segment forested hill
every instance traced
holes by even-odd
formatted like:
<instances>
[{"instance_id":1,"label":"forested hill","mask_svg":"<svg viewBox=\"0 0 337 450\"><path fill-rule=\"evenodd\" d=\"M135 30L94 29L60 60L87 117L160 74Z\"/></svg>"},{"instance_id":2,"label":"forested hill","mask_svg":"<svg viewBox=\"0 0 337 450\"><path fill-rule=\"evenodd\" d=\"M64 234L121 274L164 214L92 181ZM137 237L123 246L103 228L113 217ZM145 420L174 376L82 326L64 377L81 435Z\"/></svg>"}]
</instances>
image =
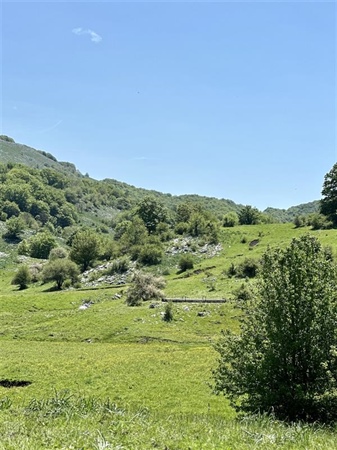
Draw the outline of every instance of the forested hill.
<instances>
[{"instance_id":1,"label":"forested hill","mask_svg":"<svg viewBox=\"0 0 337 450\"><path fill-rule=\"evenodd\" d=\"M41 177L45 180L48 187L61 189L65 204L69 204L75 206L78 212L88 212L104 218L109 210L108 216L113 216L120 211L130 210L143 199L149 195L156 198L169 210L174 211L180 203L191 202L197 204L203 209L211 212L220 219L225 214L232 212L239 212L243 206L228 199L220 199L196 195L186 195L176 196L135 187L126 183L112 179L107 179L100 181L92 179L88 176L80 173L72 163L59 161L50 153L17 143L10 137L4 135L0 137L0 164L18 164L32 168L31 175ZM273 208L268 208L264 212L276 221L285 222L293 220L296 215L307 214L318 211L319 201L292 207L286 210ZM56 171L57 175L52 172ZM51 173L50 169L54 169Z\"/></svg>"}]
</instances>

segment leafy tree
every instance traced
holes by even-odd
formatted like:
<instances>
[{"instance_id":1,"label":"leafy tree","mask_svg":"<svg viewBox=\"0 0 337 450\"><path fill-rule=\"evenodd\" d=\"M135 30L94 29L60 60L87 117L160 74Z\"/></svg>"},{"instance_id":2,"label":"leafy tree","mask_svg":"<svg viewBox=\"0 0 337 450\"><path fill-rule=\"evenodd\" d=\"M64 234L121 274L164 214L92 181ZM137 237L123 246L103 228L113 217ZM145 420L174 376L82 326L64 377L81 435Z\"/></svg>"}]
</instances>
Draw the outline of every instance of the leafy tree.
<instances>
[{"instance_id":1,"label":"leafy tree","mask_svg":"<svg viewBox=\"0 0 337 450\"><path fill-rule=\"evenodd\" d=\"M323 198L321 199L320 206L320 211L323 215L327 216L330 221L336 226L337 224L337 163L335 163L330 171L325 175L324 180L323 186L322 193Z\"/></svg>"},{"instance_id":2,"label":"leafy tree","mask_svg":"<svg viewBox=\"0 0 337 450\"><path fill-rule=\"evenodd\" d=\"M157 200L153 197L147 195L139 204L136 210L137 214L143 221L149 233L152 233L156 231L157 225L161 222L165 222L167 218L167 212L164 207L162 203Z\"/></svg>"},{"instance_id":3,"label":"leafy tree","mask_svg":"<svg viewBox=\"0 0 337 450\"><path fill-rule=\"evenodd\" d=\"M18 217L20 214L20 209L16 203L7 200L7 201L4 202L2 206L2 211L7 214L8 219L9 218L13 216L14 216Z\"/></svg>"},{"instance_id":4,"label":"leafy tree","mask_svg":"<svg viewBox=\"0 0 337 450\"><path fill-rule=\"evenodd\" d=\"M123 225L126 226L125 230L121 236L119 240L120 248L123 253L127 253L132 247L137 246L143 245L148 238L148 232L143 221L139 217L135 217L132 221L128 221L128 223Z\"/></svg>"},{"instance_id":5,"label":"leafy tree","mask_svg":"<svg viewBox=\"0 0 337 450\"><path fill-rule=\"evenodd\" d=\"M132 280L132 285L128 288L126 302L130 306L136 306L140 305L142 301L150 300L155 299L160 299L164 298L164 294L162 291L165 285L165 280L161 277L155 277L153 274L140 271L134 273Z\"/></svg>"},{"instance_id":6,"label":"leafy tree","mask_svg":"<svg viewBox=\"0 0 337 450\"><path fill-rule=\"evenodd\" d=\"M87 270L89 266L93 263L100 253L100 236L96 233L90 230L83 230L77 232L74 237L72 241L70 255L70 259L79 265L83 271Z\"/></svg>"},{"instance_id":7,"label":"leafy tree","mask_svg":"<svg viewBox=\"0 0 337 450\"><path fill-rule=\"evenodd\" d=\"M57 244L54 236L48 232L42 232L35 235L28 240L28 243L30 251L30 256L34 258L44 259L48 259L50 252Z\"/></svg>"},{"instance_id":8,"label":"leafy tree","mask_svg":"<svg viewBox=\"0 0 337 450\"><path fill-rule=\"evenodd\" d=\"M31 281L31 275L29 269L26 265L24 265L19 267L12 280L11 284L14 285L18 285L20 290L26 289Z\"/></svg>"},{"instance_id":9,"label":"leafy tree","mask_svg":"<svg viewBox=\"0 0 337 450\"><path fill-rule=\"evenodd\" d=\"M64 258L57 258L49 261L44 267L42 271L41 277L44 282L55 281L57 288L61 289L63 284L65 280L70 280L73 285L77 280L79 273L77 265L73 262L68 259Z\"/></svg>"},{"instance_id":10,"label":"leafy tree","mask_svg":"<svg viewBox=\"0 0 337 450\"><path fill-rule=\"evenodd\" d=\"M258 297L245 303L240 336L230 332L224 333L217 347L220 357L218 368L214 372L216 391L228 395L234 407L239 410L248 411L273 412L278 418L292 420L300 419L329 421L337 419L337 275L336 268L316 238L306 235L293 240L286 249L269 250L263 255L262 276Z\"/></svg>"},{"instance_id":11,"label":"leafy tree","mask_svg":"<svg viewBox=\"0 0 337 450\"><path fill-rule=\"evenodd\" d=\"M249 205L246 205L240 210L239 215L239 221L240 225L250 225L259 223L260 215L260 213L258 209Z\"/></svg>"}]
</instances>

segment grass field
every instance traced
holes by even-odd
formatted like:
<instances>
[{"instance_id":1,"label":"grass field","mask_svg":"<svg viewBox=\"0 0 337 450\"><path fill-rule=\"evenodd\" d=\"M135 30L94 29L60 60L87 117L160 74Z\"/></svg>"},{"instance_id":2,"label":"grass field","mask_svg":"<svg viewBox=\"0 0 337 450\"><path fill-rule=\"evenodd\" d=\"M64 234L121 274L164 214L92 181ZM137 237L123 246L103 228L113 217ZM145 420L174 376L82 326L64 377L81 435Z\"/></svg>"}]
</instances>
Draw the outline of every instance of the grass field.
<instances>
[{"instance_id":1,"label":"grass field","mask_svg":"<svg viewBox=\"0 0 337 450\"><path fill-rule=\"evenodd\" d=\"M335 449L337 440L336 429L299 423L285 424L264 416L238 418L225 397L212 394L212 369L216 367L217 356L212 344L217 340L222 329L238 329L238 310L232 300L222 304L173 304L174 321L166 324L162 319L163 303L152 309L147 302L136 308L127 307L122 299L114 299L114 293L123 291L122 287L109 289L48 292L46 285L35 285L22 292L9 284L15 270L11 259L3 265L0 275L0 380L6 386L5 380L28 382L24 387L0 387L0 449L27 450L50 449L175 449ZM217 257L199 262L195 268L206 270L183 278L171 269L166 290L167 296L194 297L231 298L233 289L242 281L228 278L225 273L232 261L236 263L248 256L259 257L267 247L287 244L291 238L309 230L295 230L291 224L241 227L223 231L223 253ZM316 233L324 244L337 249L337 234L335 230ZM215 289L210 291L204 279L207 271L216 278ZM88 301L93 302L89 309L80 311L79 306ZM260 242L250 250L249 243L257 238Z\"/></svg>"}]
</instances>

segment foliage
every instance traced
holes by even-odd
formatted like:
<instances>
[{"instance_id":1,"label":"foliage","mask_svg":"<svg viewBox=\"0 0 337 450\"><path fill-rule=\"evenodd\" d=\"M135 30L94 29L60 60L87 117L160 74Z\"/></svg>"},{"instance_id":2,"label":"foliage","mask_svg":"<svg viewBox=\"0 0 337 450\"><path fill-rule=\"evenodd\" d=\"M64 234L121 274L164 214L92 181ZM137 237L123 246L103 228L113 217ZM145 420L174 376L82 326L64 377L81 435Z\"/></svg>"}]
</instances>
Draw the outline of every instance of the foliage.
<instances>
[{"instance_id":1,"label":"foliage","mask_svg":"<svg viewBox=\"0 0 337 450\"><path fill-rule=\"evenodd\" d=\"M303 227L307 225L307 216L302 215L298 215L294 218L293 222L296 228L298 228Z\"/></svg>"},{"instance_id":2,"label":"foliage","mask_svg":"<svg viewBox=\"0 0 337 450\"><path fill-rule=\"evenodd\" d=\"M23 221L20 217L16 217L14 216L12 217L6 221L6 225L7 229L4 235L5 238L12 239L18 239L20 235L20 233L24 230L25 226L25 225Z\"/></svg>"},{"instance_id":3,"label":"foliage","mask_svg":"<svg viewBox=\"0 0 337 450\"><path fill-rule=\"evenodd\" d=\"M320 212L325 216L336 226L337 224L337 163L335 163L330 171L325 175L323 184L322 193L323 198L321 199L320 206Z\"/></svg>"},{"instance_id":4,"label":"foliage","mask_svg":"<svg viewBox=\"0 0 337 450\"><path fill-rule=\"evenodd\" d=\"M260 222L260 213L258 209L249 205L245 205L239 212L238 216L240 225L251 225L256 224Z\"/></svg>"},{"instance_id":5,"label":"foliage","mask_svg":"<svg viewBox=\"0 0 337 450\"><path fill-rule=\"evenodd\" d=\"M181 272L185 272L185 271L193 268L194 266L194 259L192 255L190 254L184 254L179 258L178 267L180 271Z\"/></svg>"},{"instance_id":6,"label":"foliage","mask_svg":"<svg viewBox=\"0 0 337 450\"><path fill-rule=\"evenodd\" d=\"M172 303L171 301L170 301L166 303L165 306L163 317L163 320L166 322L170 322L174 319Z\"/></svg>"},{"instance_id":7,"label":"foliage","mask_svg":"<svg viewBox=\"0 0 337 450\"><path fill-rule=\"evenodd\" d=\"M73 262L68 259L64 258L57 258L49 261L44 267L41 275L42 279L45 283L51 281L55 281L57 288L61 289L64 282L69 279L74 284L77 280L79 273L77 265Z\"/></svg>"},{"instance_id":8,"label":"foliage","mask_svg":"<svg viewBox=\"0 0 337 450\"><path fill-rule=\"evenodd\" d=\"M162 203L161 203L153 197L147 195L140 203L137 207L136 211L138 215L143 221L149 233L155 232L157 227L159 223L166 221L167 217L167 213Z\"/></svg>"},{"instance_id":9,"label":"foliage","mask_svg":"<svg viewBox=\"0 0 337 450\"><path fill-rule=\"evenodd\" d=\"M238 266L236 270L236 276L240 278L254 278L257 274L260 266L260 262L255 258L250 257L246 257Z\"/></svg>"},{"instance_id":10,"label":"foliage","mask_svg":"<svg viewBox=\"0 0 337 450\"><path fill-rule=\"evenodd\" d=\"M42 232L38 233L30 238L27 243L29 247L29 253L31 257L35 258L44 259L48 259L50 252L57 244L54 236L48 232Z\"/></svg>"},{"instance_id":11,"label":"foliage","mask_svg":"<svg viewBox=\"0 0 337 450\"><path fill-rule=\"evenodd\" d=\"M337 273L333 262L326 255L317 239L309 235L304 235L299 238L294 238L289 246L285 249L268 250L263 257L262 270L262 281L259 287L259 297L245 305L240 336L229 332L224 333L217 347L220 356L219 365L214 374L216 391L228 395L234 407L243 411L273 412L276 417L291 420L328 421L337 419L337 397L336 393L337 369Z\"/></svg>"},{"instance_id":12,"label":"foliage","mask_svg":"<svg viewBox=\"0 0 337 450\"><path fill-rule=\"evenodd\" d=\"M24 265L21 266L20 265L12 280L11 284L14 285L18 285L20 290L26 289L31 281L31 275L28 266Z\"/></svg>"},{"instance_id":13,"label":"foliage","mask_svg":"<svg viewBox=\"0 0 337 450\"><path fill-rule=\"evenodd\" d=\"M165 282L163 278L154 276L153 274L140 271L136 271L133 276L132 280L132 284L129 288L127 292L127 296L126 301L127 305L132 306L138 306L144 301L155 299L160 299L164 298L164 294L162 290L165 286Z\"/></svg>"},{"instance_id":14,"label":"foliage","mask_svg":"<svg viewBox=\"0 0 337 450\"><path fill-rule=\"evenodd\" d=\"M52 261L58 259L68 258L68 253L66 249L62 247L56 247L52 249L51 250L49 254L49 260Z\"/></svg>"},{"instance_id":15,"label":"foliage","mask_svg":"<svg viewBox=\"0 0 337 450\"><path fill-rule=\"evenodd\" d=\"M105 271L105 274L110 275L116 274L116 273L120 274L125 273L129 270L130 266L130 260L126 257L125 256L114 260L110 263L108 267Z\"/></svg>"},{"instance_id":16,"label":"foliage","mask_svg":"<svg viewBox=\"0 0 337 450\"><path fill-rule=\"evenodd\" d=\"M326 229L332 228L333 224L328 218L328 217L324 215L319 213L315 213L308 216L308 225L311 225L313 230Z\"/></svg>"},{"instance_id":17,"label":"foliage","mask_svg":"<svg viewBox=\"0 0 337 450\"><path fill-rule=\"evenodd\" d=\"M163 255L163 251L160 244L148 242L139 248L138 258L137 258L139 262L145 265L156 265L160 263L162 259Z\"/></svg>"},{"instance_id":18,"label":"foliage","mask_svg":"<svg viewBox=\"0 0 337 450\"><path fill-rule=\"evenodd\" d=\"M223 218L223 226L226 227L233 227L239 224L239 218L237 213L233 212L228 212L230 213L225 214Z\"/></svg>"},{"instance_id":19,"label":"foliage","mask_svg":"<svg viewBox=\"0 0 337 450\"><path fill-rule=\"evenodd\" d=\"M70 259L76 263L81 267L82 271L85 271L95 260L99 256L100 250L100 238L98 234L90 230L83 230L77 232L74 237L71 244Z\"/></svg>"}]
</instances>

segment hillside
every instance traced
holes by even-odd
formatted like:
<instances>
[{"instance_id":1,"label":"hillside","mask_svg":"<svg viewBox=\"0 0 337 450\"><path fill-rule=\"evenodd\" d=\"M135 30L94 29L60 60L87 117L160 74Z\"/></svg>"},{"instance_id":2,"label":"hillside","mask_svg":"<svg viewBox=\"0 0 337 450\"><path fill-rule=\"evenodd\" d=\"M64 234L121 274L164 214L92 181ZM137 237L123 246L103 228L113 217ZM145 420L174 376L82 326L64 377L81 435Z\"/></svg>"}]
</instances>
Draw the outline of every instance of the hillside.
<instances>
[{"instance_id":1,"label":"hillside","mask_svg":"<svg viewBox=\"0 0 337 450\"><path fill-rule=\"evenodd\" d=\"M0 137L0 163L5 164L9 163L20 164L36 169L51 168L63 174L71 180L68 185L73 185L79 195L80 190L79 186L86 184L84 190L88 190L88 185L90 185L90 189L100 193L105 192L113 193L112 196L119 200L107 205L116 208L116 210L127 210L131 208L145 197L150 195L156 198L160 201L170 210L175 210L179 204L186 202L198 203L200 207L213 213L219 218L229 212L239 212L243 205L237 204L232 200L207 197L194 194L175 196L168 193L167 194L156 191L139 188L111 178L98 181L82 175L71 162L65 162L59 161L51 154L42 150L37 150L31 147L17 143L11 138L4 135ZM270 207L262 212L269 216L276 222L291 222L297 215L314 213L318 211L319 205L319 201L314 201L309 203L291 207L287 209L279 209ZM93 201L88 201L88 195L80 195L85 198L86 209L92 210L99 216L105 216L106 212L107 200L100 201L100 195ZM79 181L79 179L83 180L86 177L86 182ZM108 216L114 216L116 212Z\"/></svg>"}]
</instances>

